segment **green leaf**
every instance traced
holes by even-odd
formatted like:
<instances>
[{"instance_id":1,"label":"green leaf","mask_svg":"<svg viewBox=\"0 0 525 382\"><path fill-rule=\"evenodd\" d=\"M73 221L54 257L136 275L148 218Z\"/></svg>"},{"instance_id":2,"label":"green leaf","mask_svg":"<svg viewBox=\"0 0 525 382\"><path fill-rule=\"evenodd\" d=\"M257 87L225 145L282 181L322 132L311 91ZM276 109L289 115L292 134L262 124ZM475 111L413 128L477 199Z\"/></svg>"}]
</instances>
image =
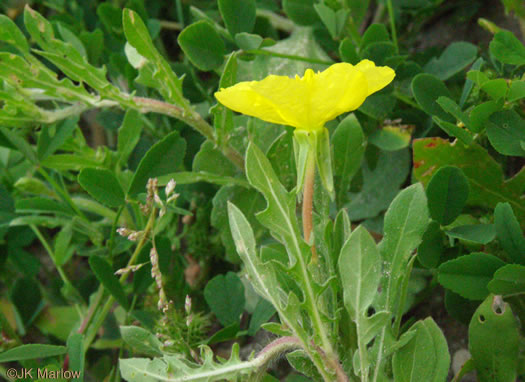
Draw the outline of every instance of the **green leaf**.
<instances>
[{"instance_id":1,"label":"green leaf","mask_svg":"<svg viewBox=\"0 0 525 382\"><path fill-rule=\"evenodd\" d=\"M352 18L355 25L360 25L366 15L367 11L369 7L369 0L349 0L345 3L347 3L350 10L350 13Z\"/></svg>"},{"instance_id":2,"label":"green leaf","mask_svg":"<svg viewBox=\"0 0 525 382\"><path fill-rule=\"evenodd\" d=\"M152 359L144 358L119 359L119 366L122 378L129 382L152 382L160 380L158 379L174 382L208 381L211 382L216 381L233 380L237 378L246 378L256 370L260 365L252 361L241 361L239 357L239 346L236 342L233 346L230 359L217 362L214 359L213 351L207 346L202 347L200 357L202 364L198 364L190 363L180 355L166 355L162 358L156 358Z\"/></svg>"},{"instance_id":3,"label":"green leaf","mask_svg":"<svg viewBox=\"0 0 525 382\"><path fill-rule=\"evenodd\" d=\"M29 45L24 35L17 26L10 18L5 15L0 15L0 41L2 41L17 48L20 52L25 53L29 53Z\"/></svg>"},{"instance_id":4,"label":"green leaf","mask_svg":"<svg viewBox=\"0 0 525 382\"><path fill-rule=\"evenodd\" d=\"M122 163L126 163L131 153L139 141L143 127L143 123L139 112L133 109L129 109L126 113L123 121L118 131L118 136L117 147L119 158Z\"/></svg>"},{"instance_id":5,"label":"green leaf","mask_svg":"<svg viewBox=\"0 0 525 382\"><path fill-rule=\"evenodd\" d=\"M333 39L337 39L341 34L344 28L348 18L349 14L349 10L342 8L336 11L333 10L333 9L321 2L314 4L314 8Z\"/></svg>"},{"instance_id":6,"label":"green leaf","mask_svg":"<svg viewBox=\"0 0 525 382\"><path fill-rule=\"evenodd\" d=\"M61 346L41 344L28 344L26 345L22 345L11 349L0 354L0 362L9 362L25 360L32 359L52 357L61 355L65 354L67 350L65 346Z\"/></svg>"},{"instance_id":7,"label":"green leaf","mask_svg":"<svg viewBox=\"0 0 525 382\"><path fill-rule=\"evenodd\" d=\"M53 199L41 197L33 197L35 198L19 199L15 202L16 211L19 213L51 213L59 215L72 215L73 212L68 206Z\"/></svg>"},{"instance_id":8,"label":"green leaf","mask_svg":"<svg viewBox=\"0 0 525 382\"><path fill-rule=\"evenodd\" d=\"M260 299L257 304L254 311L250 321L248 331L248 335L252 336L255 335L257 331L261 328L261 325L265 323L275 314L276 310L270 302L265 299Z\"/></svg>"},{"instance_id":9,"label":"green leaf","mask_svg":"<svg viewBox=\"0 0 525 382\"><path fill-rule=\"evenodd\" d=\"M522 142L525 142L525 120L523 120L515 110L506 110L492 114L490 118L490 122L486 125L487 135L491 144L499 153L510 156L525 156L525 150L522 146Z\"/></svg>"},{"instance_id":10,"label":"green leaf","mask_svg":"<svg viewBox=\"0 0 525 382\"><path fill-rule=\"evenodd\" d=\"M445 293L445 301L444 301L446 310L449 315L463 324L468 325L475 311L479 305L479 301L468 300L446 288Z\"/></svg>"},{"instance_id":11,"label":"green leaf","mask_svg":"<svg viewBox=\"0 0 525 382\"><path fill-rule=\"evenodd\" d=\"M265 265L257 255L255 245L255 239L253 231L248 221L241 211L233 203L228 203L228 214L232 237L235 243L236 249L243 262L249 278L254 288L260 296L270 301L275 308L280 312L282 308L281 303L279 298L280 294L279 286L274 269L266 263Z\"/></svg>"},{"instance_id":12,"label":"green leaf","mask_svg":"<svg viewBox=\"0 0 525 382\"><path fill-rule=\"evenodd\" d=\"M507 98L509 102L514 102L522 99L525 98L525 81L521 80L516 80L511 83Z\"/></svg>"},{"instance_id":13,"label":"green leaf","mask_svg":"<svg viewBox=\"0 0 525 382\"><path fill-rule=\"evenodd\" d=\"M518 221L515 216L512 208L509 203L498 203L494 212L494 222L498 239L501 245L513 262L523 265L525 265L525 239L524 237Z\"/></svg>"},{"instance_id":14,"label":"green leaf","mask_svg":"<svg viewBox=\"0 0 525 382\"><path fill-rule=\"evenodd\" d=\"M443 234L438 223L433 220L428 226L426 231L423 236L422 241L417 250L417 258L422 265L429 269L436 268L440 261L441 256L443 252Z\"/></svg>"},{"instance_id":15,"label":"green leaf","mask_svg":"<svg viewBox=\"0 0 525 382\"><path fill-rule=\"evenodd\" d=\"M381 267L379 266L381 259L374 240L364 227L360 226L353 231L341 250L338 262L339 272L342 284L344 297L344 304L352 320L356 320L357 316L364 317L368 308L372 303L377 292L381 276Z\"/></svg>"},{"instance_id":16,"label":"green leaf","mask_svg":"<svg viewBox=\"0 0 525 382\"><path fill-rule=\"evenodd\" d=\"M350 193L350 202L344 206L348 211L350 219L354 221L377 216L381 212L385 210L399 191L399 189L404 182L409 172L409 165L408 150L404 149L399 151L389 152L381 151L375 167L373 171L367 161L363 161L362 165L363 181L363 187L359 193Z\"/></svg>"},{"instance_id":17,"label":"green leaf","mask_svg":"<svg viewBox=\"0 0 525 382\"><path fill-rule=\"evenodd\" d=\"M393 366L394 378L396 382L417 382L421 381L430 382L444 382L447 377L450 365L450 356L448 350L447 342L441 330L431 318L428 318L415 324L408 331L415 331L415 334L407 344L398 351L394 353L393 360Z\"/></svg>"},{"instance_id":18,"label":"green leaf","mask_svg":"<svg viewBox=\"0 0 525 382\"><path fill-rule=\"evenodd\" d=\"M507 80L501 78L490 80L486 82L481 86L481 90L485 91L492 99L497 100L506 96L508 89Z\"/></svg>"},{"instance_id":19,"label":"green leaf","mask_svg":"<svg viewBox=\"0 0 525 382\"><path fill-rule=\"evenodd\" d=\"M26 277L22 278L19 278L10 285L9 298L15 307L22 321L21 325L29 327L43 307L42 302L42 296L39 283L34 279Z\"/></svg>"},{"instance_id":20,"label":"green leaf","mask_svg":"<svg viewBox=\"0 0 525 382\"><path fill-rule=\"evenodd\" d=\"M73 224L69 223L64 226L56 236L55 242L54 253L54 260L57 265L61 266L65 264L73 254L73 250L70 248L70 244L73 234L73 230L72 225Z\"/></svg>"},{"instance_id":21,"label":"green leaf","mask_svg":"<svg viewBox=\"0 0 525 382\"><path fill-rule=\"evenodd\" d=\"M432 119L435 123L451 137L455 137L465 145L470 145L473 141L471 134L467 130L463 129L452 123L447 122L440 119L434 116Z\"/></svg>"},{"instance_id":22,"label":"green leaf","mask_svg":"<svg viewBox=\"0 0 525 382\"><path fill-rule=\"evenodd\" d=\"M146 153L140 162L128 190L128 195L133 196L141 192L145 192L145 189L148 179L156 177L177 171L181 165L185 154L186 142L180 137L178 132L174 131L152 146Z\"/></svg>"},{"instance_id":23,"label":"green leaf","mask_svg":"<svg viewBox=\"0 0 525 382\"><path fill-rule=\"evenodd\" d=\"M70 138L78 124L78 117L72 117L64 120L52 126L47 125L42 127L38 140L37 147L37 155L39 160L43 160L54 153L57 150ZM50 134L50 130L54 130L54 134Z\"/></svg>"},{"instance_id":24,"label":"green leaf","mask_svg":"<svg viewBox=\"0 0 525 382\"><path fill-rule=\"evenodd\" d=\"M520 41L512 32L502 30L495 34L493 39L490 44L490 52L493 56L504 64L519 65L525 64L525 46Z\"/></svg>"},{"instance_id":25,"label":"green leaf","mask_svg":"<svg viewBox=\"0 0 525 382\"><path fill-rule=\"evenodd\" d=\"M221 66L224 60L224 56L226 52L224 42L215 29L209 22L202 20L187 26L179 35L177 39L180 46L190 61L199 69L205 71L209 71L217 68Z\"/></svg>"},{"instance_id":26,"label":"green leaf","mask_svg":"<svg viewBox=\"0 0 525 382\"><path fill-rule=\"evenodd\" d=\"M71 379L73 381L83 381L84 369L85 362L84 358L85 356L83 347L84 343L84 335L75 331L72 331L67 340L67 352L69 359L69 370L74 371L72 372L79 371L80 373L80 377Z\"/></svg>"},{"instance_id":27,"label":"green leaf","mask_svg":"<svg viewBox=\"0 0 525 382\"><path fill-rule=\"evenodd\" d=\"M238 46L243 50L252 50L259 49L263 42L263 38L256 34L252 34L244 32L235 35L235 41Z\"/></svg>"},{"instance_id":28,"label":"green leaf","mask_svg":"<svg viewBox=\"0 0 525 382\"><path fill-rule=\"evenodd\" d=\"M171 173L158 177L158 182L159 186L167 185L167 184L172 178L178 185L187 184L191 184L201 182L206 182L214 184L223 185L235 185L240 186L245 188L249 188L249 183L245 180L241 178L236 178L224 176L220 176L202 171L197 172L179 172Z\"/></svg>"},{"instance_id":29,"label":"green leaf","mask_svg":"<svg viewBox=\"0 0 525 382\"><path fill-rule=\"evenodd\" d=\"M1 126L0 127L0 133L3 134L6 139L19 151L24 155L26 159L35 164L38 162L37 156L35 152L29 143L25 139L21 137L14 131Z\"/></svg>"},{"instance_id":30,"label":"green leaf","mask_svg":"<svg viewBox=\"0 0 525 382\"><path fill-rule=\"evenodd\" d=\"M406 148L410 144L411 136L410 131L402 129L398 127L392 126L384 126L377 130L369 136L369 141L376 146L382 150L387 151L395 151L400 150Z\"/></svg>"},{"instance_id":31,"label":"green leaf","mask_svg":"<svg viewBox=\"0 0 525 382\"><path fill-rule=\"evenodd\" d=\"M125 196L121 186L114 174L109 170L101 168L85 168L78 174L78 182L92 197L101 203L109 207L118 207L125 203Z\"/></svg>"},{"instance_id":32,"label":"green leaf","mask_svg":"<svg viewBox=\"0 0 525 382\"><path fill-rule=\"evenodd\" d=\"M452 165L460 168L468 179L470 188L467 204L491 209L495 208L498 202L510 202L519 220L525 218L525 200L519 199L522 193L523 181L519 174L513 179L505 180L501 165L490 156L487 151L477 144L473 144L468 147L450 142L440 138L415 139L413 143L414 157L414 175L417 180L427 184L435 172L443 166Z\"/></svg>"},{"instance_id":33,"label":"green leaf","mask_svg":"<svg viewBox=\"0 0 525 382\"><path fill-rule=\"evenodd\" d=\"M384 275L388 275L387 288L383 295L386 295L387 300L384 309L391 312L396 305L398 296L400 289L400 284L405 274L405 269L409 261L413 251L420 243L429 221L429 215L425 193L421 184L415 184L402 190L392 202L385 215L384 222L384 237L379 246L382 257L385 262Z\"/></svg>"},{"instance_id":34,"label":"green leaf","mask_svg":"<svg viewBox=\"0 0 525 382\"><path fill-rule=\"evenodd\" d=\"M310 25L314 23L320 19L314 8L315 0L283 0L282 5L284 11L288 18L298 25Z\"/></svg>"},{"instance_id":35,"label":"green leaf","mask_svg":"<svg viewBox=\"0 0 525 382\"><path fill-rule=\"evenodd\" d=\"M462 211L468 198L469 192L469 186L468 181L461 169L453 166L446 166L439 169L432 177L428 184L426 192L428 199L428 203L431 217L443 225L447 225L453 222Z\"/></svg>"},{"instance_id":36,"label":"green leaf","mask_svg":"<svg viewBox=\"0 0 525 382\"><path fill-rule=\"evenodd\" d=\"M208 173L223 177L231 177L235 175L237 171L237 169L222 153L215 145L212 141L205 141L196 155L193 160L193 164L192 168L194 172L201 172Z\"/></svg>"},{"instance_id":37,"label":"green leaf","mask_svg":"<svg viewBox=\"0 0 525 382\"><path fill-rule=\"evenodd\" d=\"M461 110L460 106L456 104L453 100L447 97L439 97L436 102L440 105L443 110L449 113L455 117L459 121L463 123L466 127L470 129L470 119L468 115Z\"/></svg>"},{"instance_id":38,"label":"green leaf","mask_svg":"<svg viewBox=\"0 0 525 382\"><path fill-rule=\"evenodd\" d=\"M488 284L488 288L490 292L499 295L509 296L507 295L525 294L525 266L516 264L509 264L500 268L494 273L493 278Z\"/></svg>"},{"instance_id":39,"label":"green leaf","mask_svg":"<svg viewBox=\"0 0 525 382\"><path fill-rule=\"evenodd\" d=\"M382 42L390 42L389 32L384 24L379 24L375 23L368 26L362 37L360 42L359 49L362 51L369 45L373 43Z\"/></svg>"},{"instance_id":40,"label":"green leaf","mask_svg":"<svg viewBox=\"0 0 525 382\"><path fill-rule=\"evenodd\" d=\"M469 350L472 356L477 372L477 377L480 382L506 381L511 382L516 380L519 354L519 333L516 320L509 305L502 300L500 296L489 295L476 311L469 325Z\"/></svg>"},{"instance_id":41,"label":"green leaf","mask_svg":"<svg viewBox=\"0 0 525 382\"><path fill-rule=\"evenodd\" d=\"M220 275L216 276L208 282L204 290L204 295L206 302L221 324L225 327L235 323L240 322L240 317L244 309L245 304L244 287L238 276L235 273L229 272L225 275Z\"/></svg>"},{"instance_id":42,"label":"green leaf","mask_svg":"<svg viewBox=\"0 0 525 382\"><path fill-rule=\"evenodd\" d=\"M346 37L341 42L339 46L339 54L342 61L355 65L360 61L359 57L357 53L356 47L350 38Z\"/></svg>"},{"instance_id":43,"label":"green leaf","mask_svg":"<svg viewBox=\"0 0 525 382\"><path fill-rule=\"evenodd\" d=\"M484 130L486 123L491 115L496 112L502 110L503 104L504 104L503 99L496 101L489 101L480 104L473 107L470 113L470 117L471 123L470 128L474 133L478 133Z\"/></svg>"},{"instance_id":44,"label":"green leaf","mask_svg":"<svg viewBox=\"0 0 525 382\"><path fill-rule=\"evenodd\" d=\"M451 94L448 89L441 80L431 74L421 73L414 77L411 84L412 92L417 102L426 113L432 116L436 116L445 121L453 123L455 122L453 117L442 109L436 101L441 97L445 97L452 98Z\"/></svg>"},{"instance_id":45,"label":"green leaf","mask_svg":"<svg viewBox=\"0 0 525 382\"><path fill-rule=\"evenodd\" d=\"M120 332L123 340L137 352L140 354L151 356L159 356L163 354L161 350L162 344L156 336L147 330L140 327L134 326L120 326Z\"/></svg>"},{"instance_id":46,"label":"green leaf","mask_svg":"<svg viewBox=\"0 0 525 382\"><path fill-rule=\"evenodd\" d=\"M339 203L343 200L350 186L351 180L360 168L366 145L364 134L358 120L354 114L350 114L344 120L340 122L332 136L333 149L334 173L335 177L337 194Z\"/></svg>"},{"instance_id":47,"label":"green leaf","mask_svg":"<svg viewBox=\"0 0 525 382\"><path fill-rule=\"evenodd\" d=\"M424 66L423 70L428 73L434 75L441 80L444 81L450 78L457 73L464 69L476 59L478 47L470 43L460 41L451 43L443 52L439 58L433 58Z\"/></svg>"},{"instance_id":48,"label":"green leaf","mask_svg":"<svg viewBox=\"0 0 525 382\"><path fill-rule=\"evenodd\" d=\"M218 0L218 4L219 10L225 25L232 37L241 32L251 33L255 24L256 14L256 7L255 0Z\"/></svg>"},{"instance_id":49,"label":"green leaf","mask_svg":"<svg viewBox=\"0 0 525 382\"><path fill-rule=\"evenodd\" d=\"M122 286L117 278L114 274L113 270L109 263L103 258L99 256L93 255L89 257L89 264L92 270L96 277L99 281L123 308L127 310L129 309L129 304L125 293Z\"/></svg>"},{"instance_id":50,"label":"green leaf","mask_svg":"<svg viewBox=\"0 0 525 382\"><path fill-rule=\"evenodd\" d=\"M124 9L122 16L122 20L125 36L130 45L134 47L140 55L144 57L154 68L153 77L157 88L166 100L173 103L181 105L186 104L182 94L182 81L173 72L169 64L160 54L155 47L152 41L147 28L137 13L129 9Z\"/></svg>"},{"instance_id":51,"label":"green leaf","mask_svg":"<svg viewBox=\"0 0 525 382\"><path fill-rule=\"evenodd\" d=\"M390 94L374 94L366 98L365 102L359 107L359 111L381 122L383 122L391 114L395 107L397 102L396 98Z\"/></svg>"},{"instance_id":52,"label":"green leaf","mask_svg":"<svg viewBox=\"0 0 525 382\"><path fill-rule=\"evenodd\" d=\"M440 265L438 269L438 280L440 284L465 298L472 300L483 300L489 293L487 285L492 278L496 270L506 264L502 260L492 255L481 253L471 253L446 262Z\"/></svg>"},{"instance_id":53,"label":"green leaf","mask_svg":"<svg viewBox=\"0 0 525 382\"><path fill-rule=\"evenodd\" d=\"M474 243L483 244L487 244L494 240L496 236L496 232L494 224L478 224L476 225L466 225L458 226L446 232L449 237L458 239Z\"/></svg>"}]
</instances>

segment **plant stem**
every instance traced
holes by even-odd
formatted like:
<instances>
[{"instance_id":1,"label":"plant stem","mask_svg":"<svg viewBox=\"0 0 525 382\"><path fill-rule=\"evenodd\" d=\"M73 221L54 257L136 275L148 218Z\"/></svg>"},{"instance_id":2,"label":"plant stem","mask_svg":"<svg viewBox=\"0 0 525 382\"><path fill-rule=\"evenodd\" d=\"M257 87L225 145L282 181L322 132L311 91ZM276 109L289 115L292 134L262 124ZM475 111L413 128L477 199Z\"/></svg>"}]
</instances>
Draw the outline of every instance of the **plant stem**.
<instances>
[{"instance_id":1,"label":"plant stem","mask_svg":"<svg viewBox=\"0 0 525 382\"><path fill-rule=\"evenodd\" d=\"M309 63L325 65L330 66L333 62L329 61L301 56L285 54L280 53L267 50L259 49L255 49L251 50L245 50L244 52L249 54L270 56L282 58L298 61L308 62Z\"/></svg>"},{"instance_id":2,"label":"plant stem","mask_svg":"<svg viewBox=\"0 0 525 382\"><path fill-rule=\"evenodd\" d=\"M399 52L396 29L395 22L395 17L392 4L392 0L387 0L387 5L390 22L392 38L396 51L396 53L400 53Z\"/></svg>"},{"instance_id":3,"label":"plant stem","mask_svg":"<svg viewBox=\"0 0 525 382\"><path fill-rule=\"evenodd\" d=\"M114 302L114 298L110 295L106 302L97 316L92 326L89 327L84 344L84 351L88 350L98 331L98 330L103 323ZM146 244L154 228L157 213L157 209L153 207L152 209L142 237L136 247L126 266L127 267L134 265L142 249ZM122 284L128 279L129 272L125 272L118 281ZM101 299L96 305L95 309L97 308L101 301Z\"/></svg>"},{"instance_id":4,"label":"plant stem","mask_svg":"<svg viewBox=\"0 0 525 382\"><path fill-rule=\"evenodd\" d=\"M306 167L305 182L303 192L302 214L303 232L305 241L310 245L311 243L312 257L311 261L317 264L318 258L314 243L311 239L313 228L312 213L313 215L313 201L315 177L315 158L314 153L310 153Z\"/></svg>"}]
</instances>

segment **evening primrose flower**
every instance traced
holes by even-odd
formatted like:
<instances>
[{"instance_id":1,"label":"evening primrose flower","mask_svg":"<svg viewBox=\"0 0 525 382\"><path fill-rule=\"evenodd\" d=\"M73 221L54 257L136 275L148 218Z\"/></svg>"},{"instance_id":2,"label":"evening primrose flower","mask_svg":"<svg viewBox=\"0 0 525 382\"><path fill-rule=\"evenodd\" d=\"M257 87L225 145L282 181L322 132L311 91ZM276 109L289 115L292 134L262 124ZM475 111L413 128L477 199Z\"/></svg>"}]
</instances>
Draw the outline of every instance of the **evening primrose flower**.
<instances>
[{"instance_id":1,"label":"evening primrose flower","mask_svg":"<svg viewBox=\"0 0 525 382\"><path fill-rule=\"evenodd\" d=\"M372 61L363 60L355 66L347 63L337 63L322 72L314 73L313 69L307 69L303 77L292 78L285 76L271 75L260 81L240 82L233 86L221 90L215 93L215 97L225 106L235 111L273 123L292 126L299 130L312 131L321 131L326 122L335 118L339 115L359 108L368 96L380 90L389 84L395 76L395 72L389 67L376 67Z\"/></svg>"}]
</instances>

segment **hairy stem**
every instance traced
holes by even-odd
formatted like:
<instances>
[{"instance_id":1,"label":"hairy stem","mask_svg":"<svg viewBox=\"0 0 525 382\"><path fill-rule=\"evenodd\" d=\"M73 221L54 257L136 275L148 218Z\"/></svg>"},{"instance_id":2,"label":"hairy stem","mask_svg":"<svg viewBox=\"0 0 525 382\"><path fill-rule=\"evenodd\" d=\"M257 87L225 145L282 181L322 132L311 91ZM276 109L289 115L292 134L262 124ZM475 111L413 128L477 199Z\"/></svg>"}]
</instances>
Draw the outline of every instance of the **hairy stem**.
<instances>
[{"instance_id":1,"label":"hairy stem","mask_svg":"<svg viewBox=\"0 0 525 382\"><path fill-rule=\"evenodd\" d=\"M315 157L313 153L309 153L308 163L307 163L303 193L302 214L303 232L305 241L309 244L311 244L312 254L311 262L317 263L318 259L316 250L313 241L311 241L312 237L313 225L312 217L313 211L313 201L315 177Z\"/></svg>"}]
</instances>

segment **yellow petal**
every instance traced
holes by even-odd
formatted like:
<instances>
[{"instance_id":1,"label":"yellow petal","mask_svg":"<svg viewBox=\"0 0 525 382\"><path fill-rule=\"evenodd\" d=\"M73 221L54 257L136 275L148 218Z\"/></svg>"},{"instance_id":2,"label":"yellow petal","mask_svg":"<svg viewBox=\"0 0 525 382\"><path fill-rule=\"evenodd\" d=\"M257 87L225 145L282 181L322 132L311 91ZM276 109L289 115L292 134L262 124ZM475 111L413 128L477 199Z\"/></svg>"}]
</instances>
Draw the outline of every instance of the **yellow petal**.
<instances>
[{"instance_id":1,"label":"yellow petal","mask_svg":"<svg viewBox=\"0 0 525 382\"><path fill-rule=\"evenodd\" d=\"M248 115L253 116L268 122L298 127L302 124L301 117L301 105L305 102L297 98L301 93L298 88L297 80L284 76L271 75L260 81L242 82L230 87L215 93L215 97L224 105L233 110Z\"/></svg>"},{"instance_id":2,"label":"yellow petal","mask_svg":"<svg viewBox=\"0 0 525 382\"><path fill-rule=\"evenodd\" d=\"M365 59L360 62L354 67L361 72L366 76L368 83L368 96L380 90L386 86L394 79L395 75L394 70L389 67L385 66L380 67L376 67L374 62Z\"/></svg>"},{"instance_id":3,"label":"yellow petal","mask_svg":"<svg viewBox=\"0 0 525 382\"><path fill-rule=\"evenodd\" d=\"M343 113L357 109L364 101L368 94L368 89L367 80L364 74L357 70L353 65L345 63L337 63L315 76L315 85L311 91L311 122L317 124L321 127L328 121L333 119Z\"/></svg>"}]
</instances>

